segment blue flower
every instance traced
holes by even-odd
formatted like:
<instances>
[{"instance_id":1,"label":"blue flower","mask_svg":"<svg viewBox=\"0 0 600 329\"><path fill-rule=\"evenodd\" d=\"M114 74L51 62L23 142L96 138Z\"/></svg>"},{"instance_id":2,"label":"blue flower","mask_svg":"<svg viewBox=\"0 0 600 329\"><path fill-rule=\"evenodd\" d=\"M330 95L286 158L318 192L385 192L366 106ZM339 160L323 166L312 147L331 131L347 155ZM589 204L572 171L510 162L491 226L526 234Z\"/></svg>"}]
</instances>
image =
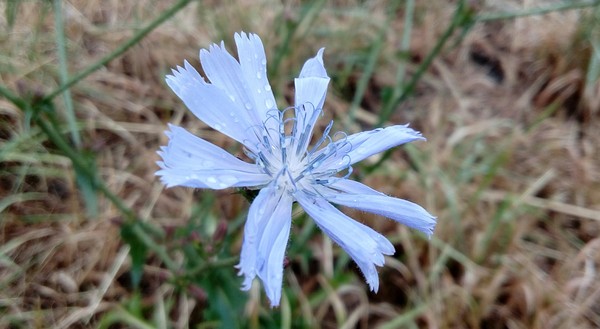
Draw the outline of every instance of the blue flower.
<instances>
[{"instance_id":1,"label":"blue flower","mask_svg":"<svg viewBox=\"0 0 600 329\"><path fill-rule=\"evenodd\" d=\"M325 233L345 250L358 265L371 289L377 292L379 283L376 266L384 266L384 255L392 255L395 251L391 243L381 234L343 214L332 203L381 215L421 231L430 237L437 220L420 206L408 201L388 196L360 183L348 179L354 164L370 156L405 143L424 139L421 134L405 125L397 125L349 135L337 133L330 137L331 122L321 137L313 146L309 146L316 121L322 113L328 85L330 80L323 65L323 49L305 63L295 83L295 105L284 110L278 110L267 76L265 52L260 38L253 34L240 33L235 35L239 61L229 54L222 43L200 51L200 59L208 82L187 62L165 78L167 83L197 117L211 127L243 144L245 153L252 162L244 161L179 127L171 125L167 133L170 142L158 152L162 159L158 164L161 169L156 173L167 187L182 186L197 188L223 189L233 187L247 187L260 190L250 207L244 230L244 236L238 272L244 276L243 290L249 289L256 275L261 279L272 306L277 306L281 298L284 256L290 233L292 205L296 201Z\"/></svg>"}]
</instances>

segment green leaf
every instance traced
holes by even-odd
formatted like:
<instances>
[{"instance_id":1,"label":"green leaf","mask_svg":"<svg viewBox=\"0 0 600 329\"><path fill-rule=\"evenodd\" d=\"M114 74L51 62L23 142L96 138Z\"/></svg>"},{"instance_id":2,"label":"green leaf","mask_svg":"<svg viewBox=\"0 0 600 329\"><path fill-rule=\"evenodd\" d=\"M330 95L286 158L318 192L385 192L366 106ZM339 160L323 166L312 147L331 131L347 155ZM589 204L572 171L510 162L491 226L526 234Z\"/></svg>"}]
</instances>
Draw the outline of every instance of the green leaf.
<instances>
[{"instance_id":1,"label":"green leaf","mask_svg":"<svg viewBox=\"0 0 600 329\"><path fill-rule=\"evenodd\" d=\"M79 153L85 158L88 168L87 169L74 166L77 184L80 190L81 195L85 203L86 209L86 213L89 218L94 218L98 216L99 211L95 181L96 177L95 176L90 176L89 173L96 173L96 166L94 156L89 152L82 152Z\"/></svg>"},{"instance_id":2,"label":"green leaf","mask_svg":"<svg viewBox=\"0 0 600 329\"><path fill-rule=\"evenodd\" d=\"M9 32L13 28L18 10L21 3L21 1L17 0L8 0L6 3L5 11L5 15Z\"/></svg>"},{"instance_id":3,"label":"green leaf","mask_svg":"<svg viewBox=\"0 0 600 329\"><path fill-rule=\"evenodd\" d=\"M136 222L127 222L122 225L120 233L122 238L130 247L130 254L132 261L132 265L130 277L134 287L138 287L140 283L143 272L143 267L146 257L147 252L147 248L143 241L134 233L134 227L139 224Z\"/></svg>"},{"instance_id":4,"label":"green leaf","mask_svg":"<svg viewBox=\"0 0 600 329\"><path fill-rule=\"evenodd\" d=\"M209 322L214 321L218 322L220 328L239 328L243 326L240 320L239 314L243 314L248 295L240 289L240 279L235 273L233 267L220 267L218 268L213 268L203 272L194 279L194 283L200 286L206 292L208 302L207 307L204 311L204 319Z\"/></svg>"}]
</instances>

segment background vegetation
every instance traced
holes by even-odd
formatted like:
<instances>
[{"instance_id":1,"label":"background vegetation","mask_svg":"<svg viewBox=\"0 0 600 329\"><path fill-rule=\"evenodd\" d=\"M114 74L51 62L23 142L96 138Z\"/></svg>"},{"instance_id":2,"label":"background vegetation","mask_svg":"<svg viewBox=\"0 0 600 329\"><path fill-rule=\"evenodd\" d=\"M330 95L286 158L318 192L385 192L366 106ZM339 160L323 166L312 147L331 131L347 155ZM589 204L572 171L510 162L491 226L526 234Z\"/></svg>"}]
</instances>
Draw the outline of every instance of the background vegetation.
<instances>
[{"instance_id":1,"label":"background vegetation","mask_svg":"<svg viewBox=\"0 0 600 329\"><path fill-rule=\"evenodd\" d=\"M0 3L0 181L0 327L9 328L595 328L600 327L600 120L600 10L597 1L563 3L549 0L457 1L220 1L5 0ZM165 190L154 174L157 148L167 142L163 132L170 121L239 154L239 146L199 122L166 86L163 76L186 59L199 69L198 50L223 39L232 52L234 31L258 32L266 46L271 82L281 109L293 102L293 79L306 59L325 45L325 63L332 81L325 107L325 118L337 120L335 128L351 133L383 125L409 122L429 140L400 148L356 165L354 177L388 194L415 201L437 216L439 221L432 241L389 220L358 212L348 212L390 238L397 251L380 271L380 293L370 294L355 265L341 249L331 243L299 209L295 211L281 308L271 310L259 284L243 293L235 270L248 202L234 190L211 191L176 188Z\"/></svg>"}]
</instances>

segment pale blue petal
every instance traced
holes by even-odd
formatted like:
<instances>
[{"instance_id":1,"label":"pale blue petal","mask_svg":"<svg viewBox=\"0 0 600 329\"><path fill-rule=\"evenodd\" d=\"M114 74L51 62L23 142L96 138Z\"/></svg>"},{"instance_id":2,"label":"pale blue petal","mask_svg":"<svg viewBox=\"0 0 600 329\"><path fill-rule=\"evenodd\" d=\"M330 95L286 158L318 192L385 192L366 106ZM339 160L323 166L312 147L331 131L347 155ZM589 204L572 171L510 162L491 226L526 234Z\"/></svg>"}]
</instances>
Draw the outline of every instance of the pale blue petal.
<instances>
[{"instance_id":1,"label":"pale blue petal","mask_svg":"<svg viewBox=\"0 0 600 329\"><path fill-rule=\"evenodd\" d=\"M161 169L155 174L161 177L161 181L168 187L177 186L184 186L198 188L206 188L219 189L246 186L252 187L265 185L271 180L270 176L262 173L257 165L248 163L238 159L222 149L192 134L180 127L169 125L171 131L166 131L169 141L168 145L162 147L158 153L163 159L157 163Z\"/></svg>"},{"instance_id":2,"label":"pale blue petal","mask_svg":"<svg viewBox=\"0 0 600 329\"><path fill-rule=\"evenodd\" d=\"M258 263L259 269L258 274L263 282L266 293L271 303L272 307L278 306L281 298L283 278L283 264L291 227L291 219L292 199L288 193L284 192L269 220L265 228L258 250Z\"/></svg>"},{"instance_id":3,"label":"pale blue petal","mask_svg":"<svg viewBox=\"0 0 600 329\"><path fill-rule=\"evenodd\" d=\"M424 233L429 237L432 235L436 224L436 218L430 214L422 207L414 203L402 199L391 197L372 189L365 185L351 180L343 179L339 179L328 184L329 190L324 188L319 190L328 201L345 206L373 213L387 217L407 226L418 230Z\"/></svg>"},{"instance_id":4,"label":"pale blue petal","mask_svg":"<svg viewBox=\"0 0 600 329\"><path fill-rule=\"evenodd\" d=\"M327 235L344 249L352 258L357 263L372 291L377 291L379 286L379 280L376 266L384 266L384 255L392 255L394 252L394 247L385 237L366 226L345 215L325 200L320 197L313 197L307 194L297 193L296 199L307 213L314 219L317 224Z\"/></svg>"},{"instance_id":5,"label":"pale blue petal","mask_svg":"<svg viewBox=\"0 0 600 329\"><path fill-rule=\"evenodd\" d=\"M235 34L235 40L237 47L241 68L241 72L245 82L245 86L251 102L245 104L245 109L256 114L259 121L264 122L268 129L277 128L277 124L276 120L267 120L268 115L275 115L278 111L274 96L268 80L266 65L267 63L264 47L260 38L255 34L247 34L243 32Z\"/></svg>"},{"instance_id":6,"label":"pale blue petal","mask_svg":"<svg viewBox=\"0 0 600 329\"><path fill-rule=\"evenodd\" d=\"M223 43L220 46L215 44L211 45L208 50L204 49L200 50L200 57L203 69L211 83L222 90L237 106L238 110L236 113L240 115L240 119L246 120L256 127L261 127L266 118L266 105L270 105L269 109L275 108L274 99L269 85L269 93L264 90L265 85L268 85L268 81L263 76L266 72L266 67L254 66L255 62L249 63L247 60L248 56L261 62L264 57L264 49L262 59L258 59L258 47L262 48L262 44L257 45L253 44L248 40L245 43L242 38L236 36L236 40L240 59L243 63L241 64L231 55L227 51ZM257 104L258 92L261 95L270 95L270 97L260 97L261 102ZM261 81L261 88L259 91L256 86ZM261 79L257 78L259 75Z\"/></svg>"},{"instance_id":7,"label":"pale blue petal","mask_svg":"<svg viewBox=\"0 0 600 329\"><path fill-rule=\"evenodd\" d=\"M396 146L417 140L425 140L421 133L410 128L406 125L397 125L354 134L335 142L333 148L337 150L336 156L332 156L322 163L321 167L316 169L324 172L332 169L339 170L343 170L348 166L363 160L368 157ZM328 148L324 148L318 152L322 152ZM315 156L319 156L317 152Z\"/></svg>"},{"instance_id":8,"label":"pale blue petal","mask_svg":"<svg viewBox=\"0 0 600 329\"><path fill-rule=\"evenodd\" d=\"M298 78L295 79L295 101L296 117L297 123L295 139L301 144L294 146L302 152L305 150L311 138L313 128L315 123L322 111L330 79L327 75L322 59L324 48L320 49L315 57L308 60L304 65Z\"/></svg>"},{"instance_id":9,"label":"pale blue petal","mask_svg":"<svg viewBox=\"0 0 600 329\"><path fill-rule=\"evenodd\" d=\"M221 132L243 144L251 150L255 150L255 146L258 141L253 131L260 123L255 121L245 109L243 103L232 94L231 90L226 90L221 86L207 83L194 68L186 61L183 67L178 67L177 70L173 70L173 75L167 75L166 81L169 86L182 100L195 116L214 129ZM226 61L220 63L222 71L228 72L236 69L231 69L231 65L236 65Z\"/></svg>"},{"instance_id":10,"label":"pale blue petal","mask_svg":"<svg viewBox=\"0 0 600 329\"><path fill-rule=\"evenodd\" d=\"M301 70L299 77L300 78L314 77L329 78L327 74L325 67L324 69L323 56L324 48L322 48L317 52L316 56L306 61Z\"/></svg>"},{"instance_id":11,"label":"pale blue petal","mask_svg":"<svg viewBox=\"0 0 600 329\"><path fill-rule=\"evenodd\" d=\"M250 289L253 279L258 275L261 279L272 306L276 306L280 303L283 275L283 262L291 225L291 216L292 198L284 191L268 186L260 191L250 208L244 231L244 237L239 266L239 274L244 276L242 289L246 290Z\"/></svg>"},{"instance_id":12,"label":"pale blue petal","mask_svg":"<svg viewBox=\"0 0 600 329\"><path fill-rule=\"evenodd\" d=\"M258 270L257 266L258 252L258 247L265 227L270 217L277 205L279 198L275 193L275 191L270 185L260 190L250 207L244 229L244 236L240 258L240 263L236 266L239 270L239 275L244 275L244 280L242 286L242 290L250 290L253 279L256 277Z\"/></svg>"}]
</instances>

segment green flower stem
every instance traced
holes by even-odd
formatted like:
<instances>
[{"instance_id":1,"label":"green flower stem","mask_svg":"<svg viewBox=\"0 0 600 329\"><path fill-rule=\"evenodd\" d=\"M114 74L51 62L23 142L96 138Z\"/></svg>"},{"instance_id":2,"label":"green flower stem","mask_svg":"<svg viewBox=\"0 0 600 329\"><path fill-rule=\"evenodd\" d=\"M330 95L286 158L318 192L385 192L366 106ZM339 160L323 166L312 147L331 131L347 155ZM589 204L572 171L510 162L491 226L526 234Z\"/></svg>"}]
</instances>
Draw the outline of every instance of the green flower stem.
<instances>
[{"instance_id":1,"label":"green flower stem","mask_svg":"<svg viewBox=\"0 0 600 329\"><path fill-rule=\"evenodd\" d=\"M179 267L169 256L166 249L161 245L157 243L138 225L134 225L132 230L136 237L140 239L148 249L152 250L163 262L167 268L175 274L179 272Z\"/></svg>"},{"instance_id":2,"label":"green flower stem","mask_svg":"<svg viewBox=\"0 0 600 329\"><path fill-rule=\"evenodd\" d=\"M193 0L181 0L163 13L157 18L142 29L129 40L121 45L111 53L107 55L95 63L79 73L50 93L44 98L44 101L49 101L92 73L124 53L130 48L135 45L149 33L157 27L175 14Z\"/></svg>"},{"instance_id":3,"label":"green flower stem","mask_svg":"<svg viewBox=\"0 0 600 329\"><path fill-rule=\"evenodd\" d=\"M223 267L230 267L234 265L239 262L239 257L231 257L223 259L219 259L212 261L207 261L193 268L186 272L186 275L191 276L201 273L209 269L213 269Z\"/></svg>"}]
</instances>

